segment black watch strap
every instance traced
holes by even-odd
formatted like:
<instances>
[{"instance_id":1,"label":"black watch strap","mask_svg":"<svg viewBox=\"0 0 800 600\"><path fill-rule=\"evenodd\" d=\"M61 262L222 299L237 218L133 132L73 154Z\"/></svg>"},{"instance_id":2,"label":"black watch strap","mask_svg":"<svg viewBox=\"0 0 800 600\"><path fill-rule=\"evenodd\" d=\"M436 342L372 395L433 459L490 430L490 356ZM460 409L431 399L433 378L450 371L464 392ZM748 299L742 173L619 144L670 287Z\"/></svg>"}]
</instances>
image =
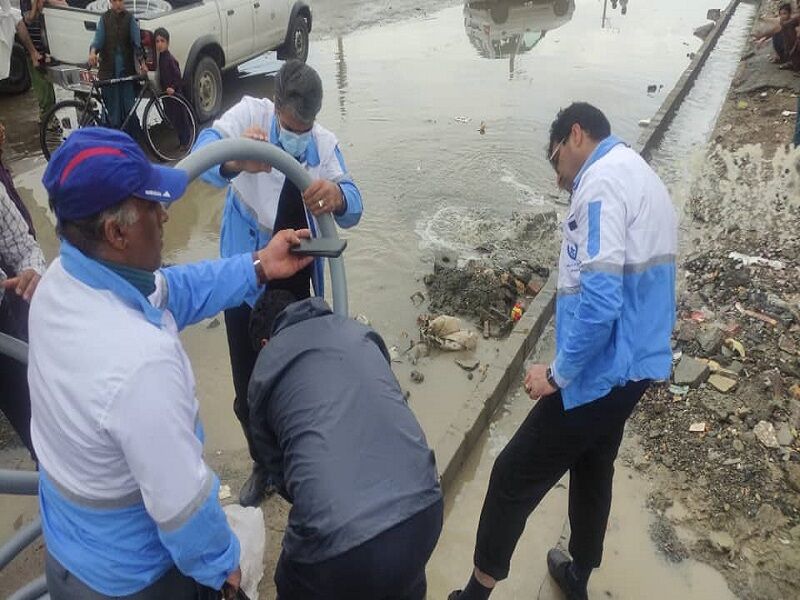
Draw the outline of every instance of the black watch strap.
<instances>
[{"instance_id":1,"label":"black watch strap","mask_svg":"<svg viewBox=\"0 0 800 600\"><path fill-rule=\"evenodd\" d=\"M559 389L559 387L555 380L553 376L552 368L548 366L546 372L546 378L548 382L553 388L558 389Z\"/></svg>"}]
</instances>

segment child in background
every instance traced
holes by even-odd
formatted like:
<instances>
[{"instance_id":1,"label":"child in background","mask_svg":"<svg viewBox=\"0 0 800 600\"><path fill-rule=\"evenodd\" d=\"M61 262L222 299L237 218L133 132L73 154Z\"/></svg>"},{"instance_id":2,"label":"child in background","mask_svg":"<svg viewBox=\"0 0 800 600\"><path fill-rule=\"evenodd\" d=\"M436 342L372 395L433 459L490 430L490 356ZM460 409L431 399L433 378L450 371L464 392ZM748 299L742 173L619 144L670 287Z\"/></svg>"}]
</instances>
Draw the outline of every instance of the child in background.
<instances>
[{"instance_id":1,"label":"child in background","mask_svg":"<svg viewBox=\"0 0 800 600\"><path fill-rule=\"evenodd\" d=\"M165 28L157 28L154 33L156 48L158 56L158 67L160 87L170 96L178 95L183 97L183 81L179 64L169 50L170 34ZM190 142L188 128L184 113L176 103L165 102L164 105L167 116L177 129L181 148L187 148Z\"/></svg>"}]
</instances>

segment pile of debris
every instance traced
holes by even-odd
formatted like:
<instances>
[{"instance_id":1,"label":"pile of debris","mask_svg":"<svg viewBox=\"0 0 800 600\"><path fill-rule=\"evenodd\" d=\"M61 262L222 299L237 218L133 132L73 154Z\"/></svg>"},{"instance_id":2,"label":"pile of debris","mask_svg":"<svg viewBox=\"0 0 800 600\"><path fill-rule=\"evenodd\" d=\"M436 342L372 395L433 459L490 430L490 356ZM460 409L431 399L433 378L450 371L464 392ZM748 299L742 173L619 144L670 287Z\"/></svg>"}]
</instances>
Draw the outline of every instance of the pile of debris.
<instances>
[{"instance_id":1,"label":"pile of debris","mask_svg":"<svg viewBox=\"0 0 800 600\"><path fill-rule=\"evenodd\" d=\"M429 309L433 314L459 315L473 321L483 332L485 338L501 338L506 336L532 300L543 288L550 273L548 268L519 259L511 261L503 268L484 260L468 261L465 266L459 267L456 257L451 254L442 252L436 256L433 273L424 278L428 293Z\"/></svg>"},{"instance_id":2,"label":"pile of debris","mask_svg":"<svg viewBox=\"0 0 800 600\"><path fill-rule=\"evenodd\" d=\"M644 471L657 463L681 478L671 498L687 494L696 512L691 517L718 537L723 530L736 544L707 544L707 550L732 561L744 547L757 545L756 540L777 539L781 545L800 544L800 310L800 237L773 242L763 238L758 239L759 256L747 256L733 249L754 246L744 232L733 232L730 237L686 262L685 290L680 297L673 346L675 365L671 383L656 387L641 404L634 419L646 452L634 464ZM800 584L800 575L792 575L793 584Z\"/></svg>"}]
</instances>

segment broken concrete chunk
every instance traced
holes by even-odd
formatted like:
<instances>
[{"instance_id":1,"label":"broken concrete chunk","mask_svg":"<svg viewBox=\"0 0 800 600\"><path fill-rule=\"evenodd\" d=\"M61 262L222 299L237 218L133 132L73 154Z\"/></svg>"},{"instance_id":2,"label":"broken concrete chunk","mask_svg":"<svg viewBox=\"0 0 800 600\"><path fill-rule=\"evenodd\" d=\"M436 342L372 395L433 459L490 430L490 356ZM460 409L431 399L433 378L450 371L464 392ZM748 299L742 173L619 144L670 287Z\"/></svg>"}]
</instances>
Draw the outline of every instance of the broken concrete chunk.
<instances>
[{"instance_id":1,"label":"broken concrete chunk","mask_svg":"<svg viewBox=\"0 0 800 600\"><path fill-rule=\"evenodd\" d=\"M767 448L777 449L780 448L775 429L771 422L761 421L753 428L753 432L758 440Z\"/></svg>"},{"instance_id":2,"label":"broken concrete chunk","mask_svg":"<svg viewBox=\"0 0 800 600\"><path fill-rule=\"evenodd\" d=\"M708 537L710 543L713 548L720 552L727 553L734 549L735 543L731 535L726 532L716 531L712 531Z\"/></svg>"},{"instance_id":3,"label":"broken concrete chunk","mask_svg":"<svg viewBox=\"0 0 800 600\"><path fill-rule=\"evenodd\" d=\"M698 422L690 424L689 431L695 433L703 433L707 430L707 426L705 422Z\"/></svg>"},{"instance_id":4,"label":"broken concrete chunk","mask_svg":"<svg viewBox=\"0 0 800 600\"><path fill-rule=\"evenodd\" d=\"M737 385L737 380L715 373L709 377L708 382L710 385L722 393L726 393L730 391Z\"/></svg>"},{"instance_id":5,"label":"broken concrete chunk","mask_svg":"<svg viewBox=\"0 0 800 600\"><path fill-rule=\"evenodd\" d=\"M712 355L720 350L724 337L723 331L715 324L708 324L701 327L696 336L696 340L706 355Z\"/></svg>"},{"instance_id":6,"label":"broken concrete chunk","mask_svg":"<svg viewBox=\"0 0 800 600\"><path fill-rule=\"evenodd\" d=\"M688 385L691 387L697 387L707 379L709 375L709 369L707 364L689 356L684 355L675 368L673 375L673 382L677 385Z\"/></svg>"},{"instance_id":7,"label":"broken concrete chunk","mask_svg":"<svg viewBox=\"0 0 800 600\"><path fill-rule=\"evenodd\" d=\"M794 442L795 436L789 424L785 422L781 422L783 423L779 423L776 429L776 438L780 446L789 446Z\"/></svg>"}]
</instances>

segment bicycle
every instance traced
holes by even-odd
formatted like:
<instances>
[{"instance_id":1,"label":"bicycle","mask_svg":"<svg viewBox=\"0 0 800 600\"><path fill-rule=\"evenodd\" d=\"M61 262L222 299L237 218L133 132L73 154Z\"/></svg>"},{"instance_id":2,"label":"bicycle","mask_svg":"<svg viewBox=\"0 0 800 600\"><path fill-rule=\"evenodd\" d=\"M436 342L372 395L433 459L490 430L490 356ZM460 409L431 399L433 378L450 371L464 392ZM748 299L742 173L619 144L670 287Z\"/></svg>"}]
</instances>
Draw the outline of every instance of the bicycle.
<instances>
[{"instance_id":1,"label":"bicycle","mask_svg":"<svg viewBox=\"0 0 800 600\"><path fill-rule=\"evenodd\" d=\"M146 75L137 75L101 80L90 68L77 68L58 71L62 81L57 83L75 93L75 99L59 101L45 115L40 126L40 143L44 156L48 161L54 151L77 129L90 126L101 126L110 127L109 114L101 93L102 88L129 82L141 82L138 96L123 122L121 129L125 129L132 118L138 119L149 147L161 161L176 161L186 157L197 137L197 124L193 111L187 101L180 96L157 92ZM145 96L150 99L139 118L139 107Z\"/></svg>"}]
</instances>

